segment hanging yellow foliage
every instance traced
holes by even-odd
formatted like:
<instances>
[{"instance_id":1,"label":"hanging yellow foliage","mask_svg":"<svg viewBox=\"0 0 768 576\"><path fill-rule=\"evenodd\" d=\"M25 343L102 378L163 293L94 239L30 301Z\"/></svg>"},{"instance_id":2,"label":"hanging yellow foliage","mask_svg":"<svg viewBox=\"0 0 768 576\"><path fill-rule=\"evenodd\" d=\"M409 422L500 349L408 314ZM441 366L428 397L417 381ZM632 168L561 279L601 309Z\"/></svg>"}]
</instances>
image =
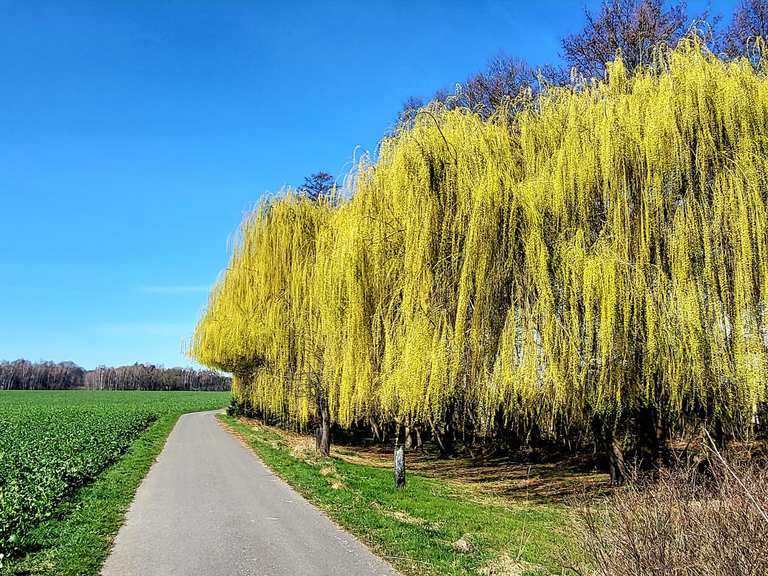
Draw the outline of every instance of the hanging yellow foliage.
<instances>
[{"instance_id":1,"label":"hanging yellow foliage","mask_svg":"<svg viewBox=\"0 0 768 576\"><path fill-rule=\"evenodd\" d=\"M648 402L674 417L712 416L748 421L757 403L766 401L768 343L768 79L745 60L726 63L707 53L694 39L659 57L652 67L628 76L620 59L609 65L606 78L581 89L553 88L536 97L521 93L513 120L504 112L485 121L468 110L446 110L435 104L419 112L410 124L382 142L378 159L358 166L351 200L313 202L292 194L268 201L246 218L229 267L211 294L209 305L197 328L191 354L201 362L236 374L234 394L266 412L301 425L313 415L317 393L327 398L332 420L343 427L371 419L439 427L457 415L476 430L489 432L498 418L535 420L544 428L561 418L584 422L593 414L618 414Z\"/></svg>"}]
</instances>

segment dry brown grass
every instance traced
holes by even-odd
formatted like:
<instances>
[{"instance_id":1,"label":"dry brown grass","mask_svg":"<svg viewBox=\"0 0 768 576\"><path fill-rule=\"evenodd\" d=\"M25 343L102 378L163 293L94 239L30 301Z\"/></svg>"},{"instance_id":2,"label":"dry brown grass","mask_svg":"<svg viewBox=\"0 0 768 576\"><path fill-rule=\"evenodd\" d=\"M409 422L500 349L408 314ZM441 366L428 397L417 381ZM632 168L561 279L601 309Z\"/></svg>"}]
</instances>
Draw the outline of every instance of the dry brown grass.
<instances>
[{"instance_id":1,"label":"dry brown grass","mask_svg":"<svg viewBox=\"0 0 768 576\"><path fill-rule=\"evenodd\" d=\"M607 493L611 489L608 485L608 475L600 471L585 468L578 459L554 463L533 464L512 462L505 458L484 459L463 457L442 459L432 454L420 451L407 452L407 468L409 472L415 472L440 479L450 483L458 489L471 492L475 498L486 500L501 500L508 504L514 504L524 501L533 502L562 503ZM377 446L358 447L345 445L332 448L332 455L351 463L380 467L392 467L392 451L385 447Z\"/></svg>"},{"instance_id":2,"label":"dry brown grass","mask_svg":"<svg viewBox=\"0 0 768 576\"><path fill-rule=\"evenodd\" d=\"M424 519L413 516L407 512L400 510L389 510L381 506L380 504L374 502L370 505L378 510L383 514L402 523L410 525L423 525L426 523Z\"/></svg>"},{"instance_id":3,"label":"dry brown grass","mask_svg":"<svg viewBox=\"0 0 768 576\"><path fill-rule=\"evenodd\" d=\"M448 483L465 496L481 501L506 505L518 505L523 502L566 503L607 493L610 489L607 474L587 468L577 459L562 462L533 464L511 462L505 458L477 458L461 457L445 459L424 451L414 450L407 453L407 470L439 479ZM305 434L266 425L255 420L240 418L243 422L262 430L270 432L280 438L274 442L287 446L293 456L312 464L321 465L323 460L317 456L314 438ZM392 467L393 450L387 446L371 445L366 446L334 444L331 451L333 457L355 464L385 468Z\"/></svg>"},{"instance_id":4,"label":"dry brown grass","mask_svg":"<svg viewBox=\"0 0 768 576\"><path fill-rule=\"evenodd\" d=\"M755 463L729 464L715 452L710 457L705 472L696 466L664 470L652 481L636 478L626 486L614 492L601 507L582 509L581 518L586 563L600 576L764 576L768 573L768 468Z\"/></svg>"},{"instance_id":5,"label":"dry brown grass","mask_svg":"<svg viewBox=\"0 0 768 576\"><path fill-rule=\"evenodd\" d=\"M503 554L490 562L478 571L483 576L523 576L535 574L545 575L550 573L544 567L524 561L518 558L513 558L508 554Z\"/></svg>"}]
</instances>

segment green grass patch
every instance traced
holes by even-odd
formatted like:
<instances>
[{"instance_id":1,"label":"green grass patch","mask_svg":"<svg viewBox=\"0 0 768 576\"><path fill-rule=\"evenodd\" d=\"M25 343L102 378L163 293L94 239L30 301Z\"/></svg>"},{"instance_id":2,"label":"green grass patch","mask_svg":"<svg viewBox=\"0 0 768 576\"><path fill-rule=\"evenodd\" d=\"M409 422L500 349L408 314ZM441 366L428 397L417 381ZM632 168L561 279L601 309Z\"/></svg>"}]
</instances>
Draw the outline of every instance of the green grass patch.
<instances>
[{"instance_id":1,"label":"green grass patch","mask_svg":"<svg viewBox=\"0 0 768 576\"><path fill-rule=\"evenodd\" d=\"M0 419L10 419L24 410L39 411L38 418L25 420L28 426L15 429L25 432L28 442L33 442L36 432L46 439L45 422L39 419L45 413L64 419L76 434L77 419L65 417L69 410L80 416L96 412L109 413L113 421L138 412L151 415L151 424L97 474L84 482L45 512L45 516L23 535L23 555L5 559L0 576L42 575L69 576L98 575L136 490L162 448L178 417L183 413L217 408L226 404L229 393L145 392L94 392L68 391L64 392L0 392ZM61 458L77 462L81 454L62 453ZM59 422L59 432L66 437L66 427ZM33 448L26 452L33 457L40 452ZM48 432L49 441L58 440ZM15 482L24 482L25 477L21 476ZM0 489L7 479L1 478Z\"/></svg>"},{"instance_id":2,"label":"green grass patch","mask_svg":"<svg viewBox=\"0 0 768 576\"><path fill-rule=\"evenodd\" d=\"M275 431L222 415L220 419L251 446L264 463L339 524L358 537L404 574L443 575L486 574L490 576L513 574L560 573L575 545L569 533L570 511L564 505L521 502L517 505L505 506L481 501L473 498L470 488L459 488L444 481L409 473L406 488L395 489L391 470L346 462L336 458L320 459L300 455Z\"/></svg>"}]
</instances>

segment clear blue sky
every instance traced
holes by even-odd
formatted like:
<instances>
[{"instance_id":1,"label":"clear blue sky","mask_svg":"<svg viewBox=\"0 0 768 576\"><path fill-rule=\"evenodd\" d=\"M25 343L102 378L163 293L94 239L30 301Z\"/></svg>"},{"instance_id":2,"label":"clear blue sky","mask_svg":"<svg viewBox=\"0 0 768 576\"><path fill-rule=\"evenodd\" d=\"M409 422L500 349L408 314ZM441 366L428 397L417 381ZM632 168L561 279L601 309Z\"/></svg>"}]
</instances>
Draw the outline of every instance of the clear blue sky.
<instances>
[{"instance_id":1,"label":"clear blue sky","mask_svg":"<svg viewBox=\"0 0 768 576\"><path fill-rule=\"evenodd\" d=\"M361 2L115 1L0 1L0 359L72 360L86 367L141 362L190 365L182 350L206 301L208 289L227 262L227 242L245 212L265 193L301 183L305 175L322 169L338 175L346 171L357 146L373 150L408 95L426 95L460 81L502 50L537 65L558 61L559 39L582 26L583 1ZM714 11L730 14L734 2L714 2ZM690 1L691 12L705 6L705 1Z\"/></svg>"}]
</instances>

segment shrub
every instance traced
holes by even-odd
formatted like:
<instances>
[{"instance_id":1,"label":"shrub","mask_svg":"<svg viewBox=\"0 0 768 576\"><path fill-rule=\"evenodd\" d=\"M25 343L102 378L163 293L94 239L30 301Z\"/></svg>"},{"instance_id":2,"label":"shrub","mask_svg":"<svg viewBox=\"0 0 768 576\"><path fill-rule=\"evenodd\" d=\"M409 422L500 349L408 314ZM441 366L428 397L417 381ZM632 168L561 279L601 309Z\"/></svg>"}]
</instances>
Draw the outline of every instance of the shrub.
<instances>
[{"instance_id":1,"label":"shrub","mask_svg":"<svg viewBox=\"0 0 768 576\"><path fill-rule=\"evenodd\" d=\"M768 574L768 467L756 464L729 464L715 453L704 464L662 470L652 479L636 477L624 487L616 491L599 508L584 508L580 516L586 561L595 574L607 576L685 575L708 576L755 576Z\"/></svg>"}]
</instances>

